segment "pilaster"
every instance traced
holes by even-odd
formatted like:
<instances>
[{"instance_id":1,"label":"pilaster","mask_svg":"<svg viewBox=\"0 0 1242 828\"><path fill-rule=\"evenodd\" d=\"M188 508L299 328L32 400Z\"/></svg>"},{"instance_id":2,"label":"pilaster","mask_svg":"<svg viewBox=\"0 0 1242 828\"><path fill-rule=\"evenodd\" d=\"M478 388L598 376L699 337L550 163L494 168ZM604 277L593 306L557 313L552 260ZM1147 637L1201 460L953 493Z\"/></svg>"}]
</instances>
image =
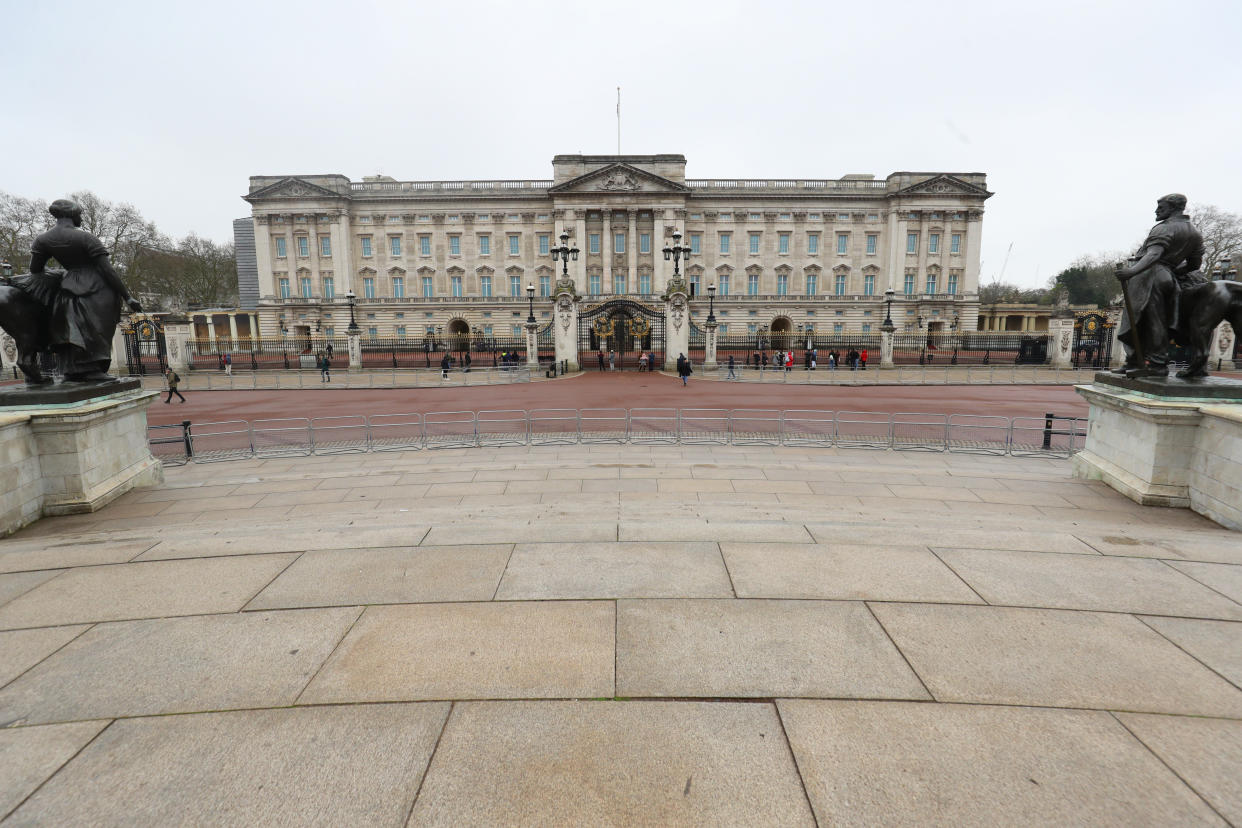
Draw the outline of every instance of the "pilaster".
<instances>
[{"instance_id":1,"label":"pilaster","mask_svg":"<svg viewBox=\"0 0 1242 828\"><path fill-rule=\"evenodd\" d=\"M578 320L580 297L576 292L574 280L561 278L556 285L555 306L553 324L555 358L558 363L565 363L568 372L581 370L578 361Z\"/></svg>"}]
</instances>

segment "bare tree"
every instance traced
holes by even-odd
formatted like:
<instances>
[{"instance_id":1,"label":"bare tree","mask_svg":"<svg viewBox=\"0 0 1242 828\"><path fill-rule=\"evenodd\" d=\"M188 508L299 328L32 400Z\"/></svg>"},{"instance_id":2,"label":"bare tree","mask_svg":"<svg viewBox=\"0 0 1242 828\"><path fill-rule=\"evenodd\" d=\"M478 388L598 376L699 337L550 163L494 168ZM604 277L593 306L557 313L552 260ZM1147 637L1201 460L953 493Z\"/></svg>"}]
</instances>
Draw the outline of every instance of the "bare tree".
<instances>
[{"instance_id":1,"label":"bare tree","mask_svg":"<svg viewBox=\"0 0 1242 828\"><path fill-rule=\"evenodd\" d=\"M1231 257L1236 268L1239 263L1238 259L1242 252L1242 215L1225 211L1213 205L1199 205L1191 215L1192 222L1203 236L1206 251L1201 270L1210 277L1214 266L1223 258Z\"/></svg>"},{"instance_id":2,"label":"bare tree","mask_svg":"<svg viewBox=\"0 0 1242 828\"><path fill-rule=\"evenodd\" d=\"M36 236L54 225L54 220L47 210L47 202L40 200L23 198L0 191L0 259L10 262L17 273L27 271L30 260L30 248Z\"/></svg>"}]
</instances>

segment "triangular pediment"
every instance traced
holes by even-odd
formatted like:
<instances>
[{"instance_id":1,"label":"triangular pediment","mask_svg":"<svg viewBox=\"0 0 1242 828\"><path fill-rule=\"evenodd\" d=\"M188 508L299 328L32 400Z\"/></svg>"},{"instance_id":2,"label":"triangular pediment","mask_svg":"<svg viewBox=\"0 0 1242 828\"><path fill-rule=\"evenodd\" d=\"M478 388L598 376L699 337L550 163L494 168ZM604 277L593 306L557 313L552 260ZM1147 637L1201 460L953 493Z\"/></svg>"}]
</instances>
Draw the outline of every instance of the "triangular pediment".
<instances>
[{"instance_id":1,"label":"triangular pediment","mask_svg":"<svg viewBox=\"0 0 1242 828\"><path fill-rule=\"evenodd\" d=\"M615 193L652 193L669 192L682 193L689 192L689 188L684 185L629 164L614 163L549 188L549 194L617 192Z\"/></svg>"},{"instance_id":2,"label":"triangular pediment","mask_svg":"<svg viewBox=\"0 0 1242 828\"><path fill-rule=\"evenodd\" d=\"M342 198L340 194L328 189L295 177L289 177L250 193L243 198L248 201L275 199Z\"/></svg>"},{"instance_id":3,"label":"triangular pediment","mask_svg":"<svg viewBox=\"0 0 1242 828\"><path fill-rule=\"evenodd\" d=\"M909 186L898 191L897 195L971 195L985 197L990 197L992 193L983 188L969 183L952 175L941 174Z\"/></svg>"}]
</instances>

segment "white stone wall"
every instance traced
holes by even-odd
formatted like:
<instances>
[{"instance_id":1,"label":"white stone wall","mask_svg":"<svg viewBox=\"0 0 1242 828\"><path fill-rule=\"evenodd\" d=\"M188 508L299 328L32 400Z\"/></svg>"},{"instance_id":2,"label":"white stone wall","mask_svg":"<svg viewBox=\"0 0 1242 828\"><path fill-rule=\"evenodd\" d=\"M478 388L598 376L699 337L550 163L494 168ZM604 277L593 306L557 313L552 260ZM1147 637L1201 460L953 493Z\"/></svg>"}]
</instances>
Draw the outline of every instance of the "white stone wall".
<instances>
[{"instance_id":1,"label":"white stone wall","mask_svg":"<svg viewBox=\"0 0 1242 828\"><path fill-rule=\"evenodd\" d=\"M1190 464L1188 478L1191 506L1196 511L1227 527L1242 531L1242 405L1220 406L1206 406L1201 409L1202 417Z\"/></svg>"},{"instance_id":2,"label":"white stone wall","mask_svg":"<svg viewBox=\"0 0 1242 828\"><path fill-rule=\"evenodd\" d=\"M36 444L29 426L30 416L22 414L0 414L0 468L5 468L5 474L0 475L0 536L7 535L36 520L42 515L43 489Z\"/></svg>"}]
</instances>

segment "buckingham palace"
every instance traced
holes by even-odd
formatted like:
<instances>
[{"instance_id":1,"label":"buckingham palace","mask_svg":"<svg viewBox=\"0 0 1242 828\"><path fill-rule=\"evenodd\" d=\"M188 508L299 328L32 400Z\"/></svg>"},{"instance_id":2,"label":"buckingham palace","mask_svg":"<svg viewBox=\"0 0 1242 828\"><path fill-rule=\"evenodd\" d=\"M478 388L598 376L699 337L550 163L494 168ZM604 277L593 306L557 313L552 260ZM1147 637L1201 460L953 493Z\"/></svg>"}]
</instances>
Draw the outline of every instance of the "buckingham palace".
<instances>
[{"instance_id":1,"label":"buckingham palace","mask_svg":"<svg viewBox=\"0 0 1242 828\"><path fill-rule=\"evenodd\" d=\"M252 207L260 338L341 336L354 313L362 340L456 336L519 337L529 316L550 327L558 281L567 276L584 306L614 300L656 306L679 265L661 254L672 244L685 250L681 271L692 331L707 317L710 291L720 337L806 330L821 335L877 332L889 312L897 331L974 331L979 317L978 292L983 204L989 196L984 173L896 172L883 178L857 173L834 179L685 178L686 157L671 155L557 155L548 180L401 181L386 176L252 175L246 200ZM557 265L552 252L566 244L577 251L571 260Z\"/></svg>"}]
</instances>

